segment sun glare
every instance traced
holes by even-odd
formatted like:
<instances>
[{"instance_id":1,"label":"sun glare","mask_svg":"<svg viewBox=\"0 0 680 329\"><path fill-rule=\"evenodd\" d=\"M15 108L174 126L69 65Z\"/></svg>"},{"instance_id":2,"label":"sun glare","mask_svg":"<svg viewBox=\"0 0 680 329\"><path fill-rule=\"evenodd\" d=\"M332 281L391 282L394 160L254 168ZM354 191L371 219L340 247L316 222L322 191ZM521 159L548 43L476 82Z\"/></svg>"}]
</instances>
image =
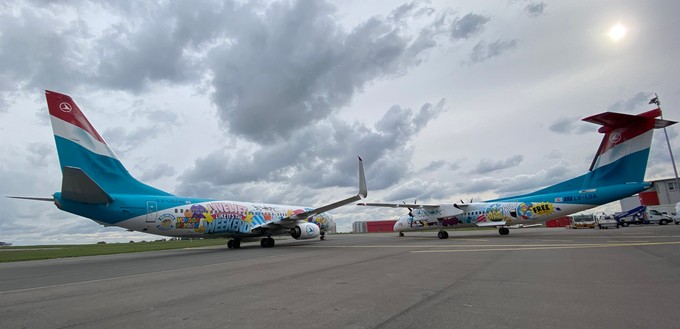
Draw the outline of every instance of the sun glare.
<instances>
[{"instance_id":1,"label":"sun glare","mask_svg":"<svg viewBox=\"0 0 680 329\"><path fill-rule=\"evenodd\" d=\"M616 42L619 41L625 37L628 31L628 29L623 25L619 23L619 24L612 26L608 33L608 35L612 41Z\"/></svg>"}]
</instances>

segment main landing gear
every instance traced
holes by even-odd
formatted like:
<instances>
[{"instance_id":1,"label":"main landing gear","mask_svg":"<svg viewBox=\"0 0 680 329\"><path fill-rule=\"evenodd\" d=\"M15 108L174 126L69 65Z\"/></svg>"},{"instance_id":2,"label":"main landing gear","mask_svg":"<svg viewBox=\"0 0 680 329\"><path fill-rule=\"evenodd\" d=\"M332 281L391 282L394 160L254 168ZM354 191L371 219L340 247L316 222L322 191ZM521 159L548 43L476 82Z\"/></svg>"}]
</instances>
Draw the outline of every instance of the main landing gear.
<instances>
[{"instance_id":1,"label":"main landing gear","mask_svg":"<svg viewBox=\"0 0 680 329\"><path fill-rule=\"evenodd\" d=\"M447 239L449 236L448 232L443 230L438 232L438 238L441 239Z\"/></svg>"},{"instance_id":2,"label":"main landing gear","mask_svg":"<svg viewBox=\"0 0 680 329\"><path fill-rule=\"evenodd\" d=\"M274 247L275 243L275 241L272 237L261 238L261 243L260 243L262 248L270 248Z\"/></svg>"},{"instance_id":3,"label":"main landing gear","mask_svg":"<svg viewBox=\"0 0 680 329\"><path fill-rule=\"evenodd\" d=\"M321 232L320 233L320 240L325 240L325 232L323 231Z\"/></svg>"},{"instance_id":4,"label":"main landing gear","mask_svg":"<svg viewBox=\"0 0 680 329\"><path fill-rule=\"evenodd\" d=\"M499 234L503 236L509 234L509 229L505 227L500 227L499 230Z\"/></svg>"},{"instance_id":5,"label":"main landing gear","mask_svg":"<svg viewBox=\"0 0 680 329\"><path fill-rule=\"evenodd\" d=\"M227 245L228 249L236 249L240 248L241 238L233 238L235 239L228 240Z\"/></svg>"}]
</instances>

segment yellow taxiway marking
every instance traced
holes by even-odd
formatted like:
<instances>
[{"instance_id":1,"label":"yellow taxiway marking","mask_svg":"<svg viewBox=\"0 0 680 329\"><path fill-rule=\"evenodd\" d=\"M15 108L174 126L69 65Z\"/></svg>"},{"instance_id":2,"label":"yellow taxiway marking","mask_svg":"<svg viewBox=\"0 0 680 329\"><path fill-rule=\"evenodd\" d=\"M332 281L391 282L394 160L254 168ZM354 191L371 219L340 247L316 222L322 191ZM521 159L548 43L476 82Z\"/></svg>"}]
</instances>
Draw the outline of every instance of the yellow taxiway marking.
<instances>
[{"instance_id":1,"label":"yellow taxiway marking","mask_svg":"<svg viewBox=\"0 0 680 329\"><path fill-rule=\"evenodd\" d=\"M509 248L505 246L507 248L495 248L473 249L461 249L453 250L455 249L441 250L426 250L410 251L413 253L433 253L456 252L468 252L491 251L513 251L536 250L567 249L599 248L621 247L644 246L671 245L680 244L680 241L671 241L667 242L640 242L596 244L584 244L562 245L551 245L535 246L527 245L514 248Z\"/></svg>"}]
</instances>

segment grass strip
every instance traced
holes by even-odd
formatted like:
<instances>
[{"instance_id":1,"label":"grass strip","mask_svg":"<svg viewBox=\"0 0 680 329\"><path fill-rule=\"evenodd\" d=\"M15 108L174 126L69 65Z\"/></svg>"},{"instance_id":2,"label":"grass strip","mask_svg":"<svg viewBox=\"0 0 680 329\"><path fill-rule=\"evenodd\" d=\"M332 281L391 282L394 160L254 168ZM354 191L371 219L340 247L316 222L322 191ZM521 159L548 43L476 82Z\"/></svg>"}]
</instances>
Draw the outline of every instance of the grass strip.
<instances>
[{"instance_id":1,"label":"grass strip","mask_svg":"<svg viewBox=\"0 0 680 329\"><path fill-rule=\"evenodd\" d=\"M203 239L172 241L163 241L124 243L97 244L75 245L51 245L29 246L22 246L0 247L0 262L8 262L62 258L125 253L164 250L222 245L226 247L226 239L222 238L220 239Z\"/></svg>"}]
</instances>

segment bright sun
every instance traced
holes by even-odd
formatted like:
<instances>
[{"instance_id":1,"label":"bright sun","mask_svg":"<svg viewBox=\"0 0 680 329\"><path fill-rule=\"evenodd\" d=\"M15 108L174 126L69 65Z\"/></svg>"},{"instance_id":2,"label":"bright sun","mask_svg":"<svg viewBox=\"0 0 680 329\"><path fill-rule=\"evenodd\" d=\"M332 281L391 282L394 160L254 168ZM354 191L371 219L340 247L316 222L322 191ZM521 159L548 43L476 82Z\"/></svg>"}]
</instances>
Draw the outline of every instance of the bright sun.
<instances>
[{"instance_id":1,"label":"bright sun","mask_svg":"<svg viewBox=\"0 0 680 329\"><path fill-rule=\"evenodd\" d=\"M622 39L627 35L628 29L623 25L619 23L610 28L608 35L612 41L616 42Z\"/></svg>"}]
</instances>

